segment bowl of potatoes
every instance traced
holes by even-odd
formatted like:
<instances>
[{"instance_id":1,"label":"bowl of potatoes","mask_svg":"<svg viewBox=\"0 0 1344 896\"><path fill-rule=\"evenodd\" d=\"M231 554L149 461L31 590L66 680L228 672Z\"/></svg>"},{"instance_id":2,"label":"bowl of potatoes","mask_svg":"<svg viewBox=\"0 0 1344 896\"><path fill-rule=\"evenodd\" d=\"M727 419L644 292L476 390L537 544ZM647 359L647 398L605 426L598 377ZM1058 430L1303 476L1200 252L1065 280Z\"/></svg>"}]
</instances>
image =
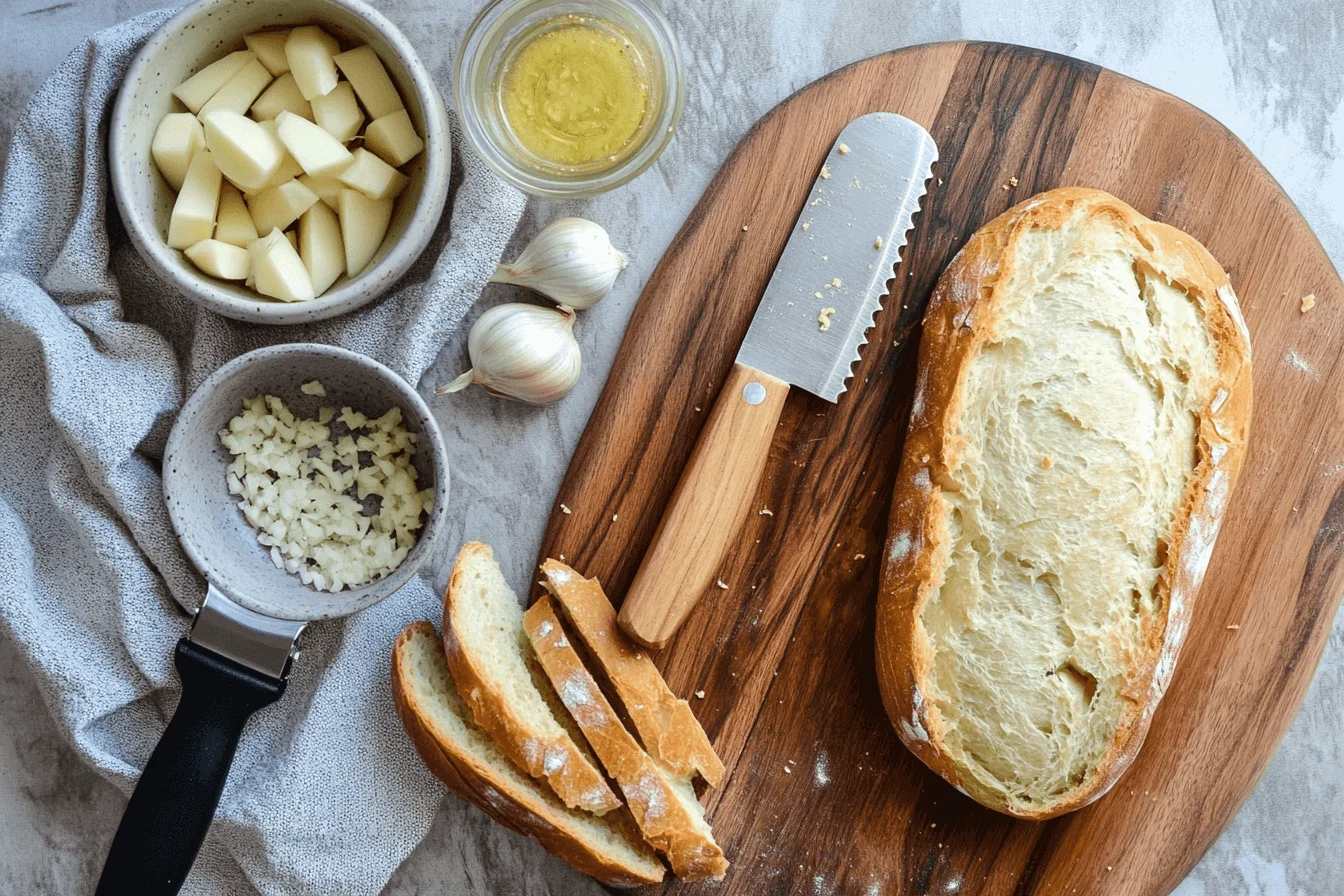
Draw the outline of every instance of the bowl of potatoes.
<instances>
[{"instance_id":1,"label":"bowl of potatoes","mask_svg":"<svg viewBox=\"0 0 1344 896\"><path fill-rule=\"evenodd\" d=\"M360 307L386 291L424 251L444 210L449 184L452 151L443 100L429 73L407 40L383 15L358 0L200 0L185 7L150 37L128 69L110 123L109 158L114 196L131 240L148 264L195 302L226 317L258 323L293 324L329 318Z\"/></svg>"}]
</instances>

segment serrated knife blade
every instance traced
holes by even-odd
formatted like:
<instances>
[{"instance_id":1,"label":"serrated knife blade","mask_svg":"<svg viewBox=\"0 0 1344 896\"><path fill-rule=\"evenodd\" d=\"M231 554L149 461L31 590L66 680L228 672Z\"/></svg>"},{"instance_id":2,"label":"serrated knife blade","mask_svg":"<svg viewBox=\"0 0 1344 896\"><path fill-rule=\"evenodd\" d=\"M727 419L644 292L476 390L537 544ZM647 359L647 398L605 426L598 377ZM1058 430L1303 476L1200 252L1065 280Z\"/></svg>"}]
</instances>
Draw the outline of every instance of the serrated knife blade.
<instances>
[{"instance_id":1,"label":"serrated knife blade","mask_svg":"<svg viewBox=\"0 0 1344 896\"><path fill-rule=\"evenodd\" d=\"M936 143L922 126L895 113L871 113L848 123L835 142L805 204L763 296L737 357L738 362L765 372L834 403L842 392L884 296L938 156Z\"/></svg>"},{"instance_id":2,"label":"serrated knife blade","mask_svg":"<svg viewBox=\"0 0 1344 896\"><path fill-rule=\"evenodd\" d=\"M884 296L938 155L936 144L922 126L895 113L872 113L850 121L833 143L753 317L747 333L621 607L619 624L638 642L654 649L666 645L704 592L716 584L716 570L750 508L788 392L795 386L834 403L842 392Z\"/></svg>"}]
</instances>

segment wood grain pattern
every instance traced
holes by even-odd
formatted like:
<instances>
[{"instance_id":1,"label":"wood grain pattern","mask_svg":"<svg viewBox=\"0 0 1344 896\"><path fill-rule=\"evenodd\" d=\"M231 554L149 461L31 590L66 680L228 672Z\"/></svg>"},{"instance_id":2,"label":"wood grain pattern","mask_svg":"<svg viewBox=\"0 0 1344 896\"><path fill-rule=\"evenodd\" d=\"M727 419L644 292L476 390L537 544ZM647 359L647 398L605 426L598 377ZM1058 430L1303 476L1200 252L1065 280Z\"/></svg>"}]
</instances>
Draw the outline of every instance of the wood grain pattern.
<instances>
[{"instance_id":1,"label":"wood grain pattern","mask_svg":"<svg viewBox=\"0 0 1344 896\"><path fill-rule=\"evenodd\" d=\"M612 372L558 496L574 513L553 513L542 550L603 581L614 601L625 593L705 420L707 408L730 367L760 295L830 143L846 122L871 110L897 111L927 126L941 148L935 181L849 390L835 406L796 391L787 401L753 505L741 534L715 574L730 587L703 601L658 660L676 693L706 692L694 705L729 769L728 782L709 796L710 816L734 866L718 893L1162 894L1181 880L1247 797L1291 720L1322 651L1344 582L1344 368L1337 350L1344 332L1344 284L1291 202L1241 143L1209 117L1164 93L1075 60L1017 47L954 43L911 48L860 62L800 91L756 125L720 171L647 284ZM1202 240L1229 271L1251 328L1256 374L1251 445L1173 682L1137 762L1109 795L1079 812L1048 822L1022 822L985 810L943 783L902 748L880 706L873 665L873 617L881 544L913 386L914 347L924 303L940 271L978 226L1035 192L1070 183L1098 187ZM1303 315L1298 302L1314 292L1317 308Z\"/></svg>"},{"instance_id":2,"label":"wood grain pattern","mask_svg":"<svg viewBox=\"0 0 1344 896\"><path fill-rule=\"evenodd\" d=\"M619 624L635 640L647 647L662 648L671 640L702 595L716 582L715 575L750 510L790 386L784 381L744 364L732 365L619 611ZM749 400L743 389L754 384L758 392Z\"/></svg>"}]
</instances>

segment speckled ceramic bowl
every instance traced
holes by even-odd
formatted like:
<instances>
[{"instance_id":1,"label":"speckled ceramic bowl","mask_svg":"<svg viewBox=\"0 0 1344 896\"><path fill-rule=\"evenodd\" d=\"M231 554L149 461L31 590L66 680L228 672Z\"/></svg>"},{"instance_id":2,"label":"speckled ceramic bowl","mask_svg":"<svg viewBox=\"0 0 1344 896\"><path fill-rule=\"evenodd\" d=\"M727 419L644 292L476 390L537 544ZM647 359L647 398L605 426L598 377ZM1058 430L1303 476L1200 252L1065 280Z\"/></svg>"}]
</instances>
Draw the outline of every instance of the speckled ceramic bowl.
<instances>
[{"instance_id":1,"label":"speckled ceramic bowl","mask_svg":"<svg viewBox=\"0 0 1344 896\"><path fill-rule=\"evenodd\" d=\"M172 17L146 42L129 67L111 116L109 154L113 192L129 235L146 262L191 299L226 317L266 324L293 324L329 318L360 307L383 293L405 273L427 246L446 202L451 164L450 136L442 97L429 73L405 37L379 12L358 0L197 0ZM170 92L193 72L233 50L244 48L243 35L267 27L306 23L321 24L345 42L368 44L376 51L401 94L409 114L427 147L405 170L411 180L397 200L386 240L367 268L353 279L343 277L323 295L312 301L292 304L267 299L242 286L211 278L198 271L181 252L167 247L166 234L175 194L153 165L150 146L159 121L167 112L184 110Z\"/></svg>"},{"instance_id":2,"label":"speckled ceramic bowl","mask_svg":"<svg viewBox=\"0 0 1344 896\"><path fill-rule=\"evenodd\" d=\"M345 615L369 607L403 586L430 555L446 515L449 485L448 463L442 435L426 404L409 383L385 366L359 353L324 345L300 343L262 349L243 355L220 368L187 400L168 438L163 463L163 486L171 522L189 558L214 586L238 603L265 616L290 620L313 620ZM321 407L347 407L377 417L395 405L401 408L406 429L417 434L415 462L421 488L433 488L434 504L411 552L393 572L361 588L332 593L317 591L274 565L226 487L226 468L233 458L217 436L242 409L244 399L266 394L278 395L297 416L314 418ZM306 395L299 390L302 383L318 379L327 391L324 397Z\"/></svg>"}]
</instances>

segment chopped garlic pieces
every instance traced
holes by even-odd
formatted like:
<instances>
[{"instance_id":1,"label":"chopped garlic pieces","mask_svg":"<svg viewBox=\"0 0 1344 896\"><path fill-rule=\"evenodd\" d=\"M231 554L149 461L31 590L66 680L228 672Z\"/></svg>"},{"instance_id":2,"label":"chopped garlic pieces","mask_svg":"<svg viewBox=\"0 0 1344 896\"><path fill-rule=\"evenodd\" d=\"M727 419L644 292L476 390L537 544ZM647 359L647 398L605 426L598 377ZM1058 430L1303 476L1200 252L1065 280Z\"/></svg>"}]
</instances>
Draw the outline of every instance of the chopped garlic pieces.
<instances>
[{"instance_id":1,"label":"chopped garlic pieces","mask_svg":"<svg viewBox=\"0 0 1344 896\"><path fill-rule=\"evenodd\" d=\"M220 441L234 457L225 474L229 493L237 497L243 516L257 532L258 541L269 550L272 562L318 590L331 591L360 587L394 570L412 549L424 515L432 508L433 491L417 489L418 473L413 463L417 435L404 429L400 407L372 420L346 406L337 417L332 408L321 408L317 420L296 418L279 397L268 395L244 400L243 409L220 433ZM299 387L307 395L325 394L320 382L314 380ZM337 421L343 431L332 433Z\"/></svg>"}]
</instances>

